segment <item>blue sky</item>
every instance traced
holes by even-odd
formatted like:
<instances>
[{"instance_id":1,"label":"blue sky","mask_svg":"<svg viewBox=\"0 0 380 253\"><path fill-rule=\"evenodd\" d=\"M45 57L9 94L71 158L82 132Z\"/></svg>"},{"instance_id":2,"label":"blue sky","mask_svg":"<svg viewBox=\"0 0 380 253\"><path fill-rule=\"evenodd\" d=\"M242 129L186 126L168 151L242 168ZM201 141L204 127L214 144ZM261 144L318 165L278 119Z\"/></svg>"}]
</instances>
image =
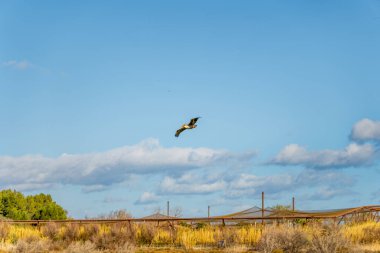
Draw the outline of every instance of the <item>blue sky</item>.
<instances>
[{"instance_id":1,"label":"blue sky","mask_svg":"<svg viewBox=\"0 0 380 253\"><path fill-rule=\"evenodd\" d=\"M173 207L181 207L185 216L206 216L208 204L214 214L222 214L259 204L261 191L266 191L267 205L288 204L295 195L298 208L307 209L336 208L380 203L379 172L380 114L378 107L380 87L380 0L348 1L111 1L17 1L0 1L0 189L13 188L28 194L48 192L75 217L94 216L118 209L127 209L136 217L149 214L170 200ZM202 116L197 129L184 132L178 139L174 137L175 130L194 116Z\"/></svg>"}]
</instances>

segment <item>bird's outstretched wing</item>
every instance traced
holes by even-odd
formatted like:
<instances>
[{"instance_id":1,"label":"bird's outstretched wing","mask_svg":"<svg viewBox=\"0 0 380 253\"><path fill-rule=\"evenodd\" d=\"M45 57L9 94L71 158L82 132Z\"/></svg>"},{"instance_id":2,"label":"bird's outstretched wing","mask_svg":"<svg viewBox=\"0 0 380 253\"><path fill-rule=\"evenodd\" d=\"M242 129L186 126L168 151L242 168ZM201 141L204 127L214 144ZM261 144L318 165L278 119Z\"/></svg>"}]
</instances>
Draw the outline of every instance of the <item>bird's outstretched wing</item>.
<instances>
[{"instance_id":1,"label":"bird's outstretched wing","mask_svg":"<svg viewBox=\"0 0 380 253\"><path fill-rule=\"evenodd\" d=\"M179 136L181 132L182 132L187 128L182 127L176 131L175 137L178 137Z\"/></svg>"},{"instance_id":2,"label":"bird's outstretched wing","mask_svg":"<svg viewBox=\"0 0 380 253\"><path fill-rule=\"evenodd\" d=\"M191 126L195 124L200 117L195 117L197 118L193 118L191 119L189 124L187 125Z\"/></svg>"}]
</instances>

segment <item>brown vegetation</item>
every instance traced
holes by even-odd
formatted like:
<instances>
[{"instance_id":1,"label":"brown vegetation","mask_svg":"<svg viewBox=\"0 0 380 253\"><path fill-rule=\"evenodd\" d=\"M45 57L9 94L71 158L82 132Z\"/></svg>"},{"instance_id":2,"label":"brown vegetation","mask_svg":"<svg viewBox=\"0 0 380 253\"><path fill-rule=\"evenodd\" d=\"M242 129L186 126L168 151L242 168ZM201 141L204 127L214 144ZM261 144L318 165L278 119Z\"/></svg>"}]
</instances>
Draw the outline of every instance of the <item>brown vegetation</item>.
<instances>
[{"instance_id":1,"label":"brown vegetation","mask_svg":"<svg viewBox=\"0 0 380 253\"><path fill-rule=\"evenodd\" d=\"M35 227L27 225L10 225L6 223L0 223L0 233L1 239L0 252L64 252L69 253L84 252L135 252L141 247L168 247L187 250L199 248L207 249L219 249L224 252L232 252L293 253L304 252L317 253L378 252L380 240L380 223L370 222L338 226L334 225L325 225L318 223L311 223L304 225L290 223L266 225L265 227L258 225L226 226L212 226L205 224L200 224L192 226L185 224L168 224L147 223L132 224L125 222L106 224L76 224L72 223L64 224L48 223L39 227Z\"/></svg>"}]
</instances>

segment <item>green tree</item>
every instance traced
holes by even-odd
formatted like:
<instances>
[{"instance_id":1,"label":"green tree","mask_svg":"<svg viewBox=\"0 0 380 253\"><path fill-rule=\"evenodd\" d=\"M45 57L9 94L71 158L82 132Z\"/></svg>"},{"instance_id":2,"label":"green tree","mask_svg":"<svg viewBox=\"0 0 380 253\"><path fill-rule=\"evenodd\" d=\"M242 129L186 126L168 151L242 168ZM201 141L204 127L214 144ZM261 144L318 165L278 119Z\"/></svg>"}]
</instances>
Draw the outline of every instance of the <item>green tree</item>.
<instances>
[{"instance_id":1,"label":"green tree","mask_svg":"<svg viewBox=\"0 0 380 253\"><path fill-rule=\"evenodd\" d=\"M9 190L4 190L0 192L0 202L1 212L4 217L20 220L21 219L27 219L29 218L28 214L26 210L26 201L24 196L20 193L15 191Z\"/></svg>"},{"instance_id":2,"label":"green tree","mask_svg":"<svg viewBox=\"0 0 380 253\"><path fill-rule=\"evenodd\" d=\"M31 219L38 220L57 220L66 219L66 211L60 206L55 202L52 199L51 195L47 195L42 193L32 196L27 196L26 199L27 203L28 211L31 215Z\"/></svg>"},{"instance_id":3,"label":"green tree","mask_svg":"<svg viewBox=\"0 0 380 253\"><path fill-rule=\"evenodd\" d=\"M16 220L24 220L28 219L39 220L59 220L67 218L67 212L60 206L55 202L54 202L49 194L39 194L25 197L23 194L14 190L4 190L0 192L0 214L5 217Z\"/></svg>"}]
</instances>

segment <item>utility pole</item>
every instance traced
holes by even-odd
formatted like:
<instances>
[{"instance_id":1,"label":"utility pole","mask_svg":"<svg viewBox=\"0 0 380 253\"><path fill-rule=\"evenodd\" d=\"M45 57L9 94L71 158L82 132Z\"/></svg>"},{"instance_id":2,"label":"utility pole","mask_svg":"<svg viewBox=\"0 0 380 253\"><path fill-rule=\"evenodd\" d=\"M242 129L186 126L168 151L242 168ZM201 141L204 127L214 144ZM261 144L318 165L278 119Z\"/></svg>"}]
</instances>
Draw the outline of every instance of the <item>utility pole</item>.
<instances>
[{"instance_id":1,"label":"utility pole","mask_svg":"<svg viewBox=\"0 0 380 253\"><path fill-rule=\"evenodd\" d=\"M264 226L264 192L262 192L262 223Z\"/></svg>"},{"instance_id":2,"label":"utility pole","mask_svg":"<svg viewBox=\"0 0 380 253\"><path fill-rule=\"evenodd\" d=\"M169 206L169 201L167 201L167 216L169 216L169 209L170 211Z\"/></svg>"},{"instance_id":3,"label":"utility pole","mask_svg":"<svg viewBox=\"0 0 380 253\"><path fill-rule=\"evenodd\" d=\"M295 209L295 197L293 197L292 200L292 210L294 213Z\"/></svg>"},{"instance_id":4,"label":"utility pole","mask_svg":"<svg viewBox=\"0 0 380 253\"><path fill-rule=\"evenodd\" d=\"M210 218L210 206L208 204L208 218Z\"/></svg>"}]
</instances>

